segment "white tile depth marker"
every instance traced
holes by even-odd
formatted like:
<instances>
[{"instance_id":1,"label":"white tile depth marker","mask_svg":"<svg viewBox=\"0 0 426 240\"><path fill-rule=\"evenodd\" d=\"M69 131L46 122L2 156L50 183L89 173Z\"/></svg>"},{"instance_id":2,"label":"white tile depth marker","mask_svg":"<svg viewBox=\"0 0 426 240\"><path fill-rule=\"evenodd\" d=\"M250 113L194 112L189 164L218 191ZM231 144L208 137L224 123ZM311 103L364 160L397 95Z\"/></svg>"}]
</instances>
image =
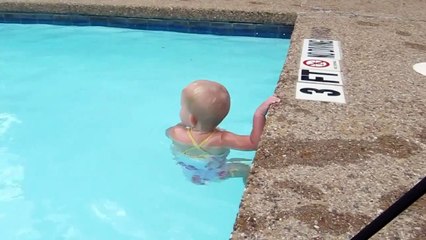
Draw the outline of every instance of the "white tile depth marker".
<instances>
[{"instance_id":1,"label":"white tile depth marker","mask_svg":"<svg viewBox=\"0 0 426 240\"><path fill-rule=\"evenodd\" d=\"M330 102L342 103L346 103L343 88L343 79L340 66L340 61L342 57L340 47L340 42L334 40L304 39L297 83L296 86L296 99Z\"/></svg>"}]
</instances>

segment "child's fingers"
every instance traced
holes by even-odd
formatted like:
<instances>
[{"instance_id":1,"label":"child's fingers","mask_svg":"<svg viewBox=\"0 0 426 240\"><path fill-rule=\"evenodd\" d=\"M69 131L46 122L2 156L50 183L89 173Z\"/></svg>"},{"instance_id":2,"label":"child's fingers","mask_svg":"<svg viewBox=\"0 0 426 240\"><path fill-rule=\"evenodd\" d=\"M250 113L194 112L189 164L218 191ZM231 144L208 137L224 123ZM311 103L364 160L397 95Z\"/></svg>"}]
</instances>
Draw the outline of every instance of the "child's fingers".
<instances>
[{"instance_id":1,"label":"child's fingers","mask_svg":"<svg viewBox=\"0 0 426 240\"><path fill-rule=\"evenodd\" d=\"M276 103L280 102L280 99L279 98L275 96L271 96L269 99L270 102L272 103Z\"/></svg>"}]
</instances>

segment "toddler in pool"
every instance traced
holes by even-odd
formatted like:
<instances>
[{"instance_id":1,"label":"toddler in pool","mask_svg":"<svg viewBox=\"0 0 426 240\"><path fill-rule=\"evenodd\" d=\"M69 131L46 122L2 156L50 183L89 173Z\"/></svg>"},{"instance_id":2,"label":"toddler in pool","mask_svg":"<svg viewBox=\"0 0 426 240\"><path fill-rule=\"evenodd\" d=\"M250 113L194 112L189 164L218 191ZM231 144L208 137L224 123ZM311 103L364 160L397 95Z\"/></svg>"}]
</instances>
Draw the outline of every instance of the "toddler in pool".
<instances>
[{"instance_id":1,"label":"toddler in pool","mask_svg":"<svg viewBox=\"0 0 426 240\"><path fill-rule=\"evenodd\" d=\"M230 108L230 97L228 92L224 86L216 82L205 80L198 80L191 83L182 90L181 97L181 106L180 115L181 123L167 129L166 134L172 141L172 152L179 165L181 165L186 176L195 184L204 184L210 181L220 180L232 177L241 177L245 179L249 170L250 166L242 163L236 162L231 159L227 160L230 149L245 150L256 150L265 124L265 116L271 104L279 102L279 98L271 96L258 107L254 114L252 131L250 135L239 135L218 128L218 126L228 113Z\"/></svg>"}]
</instances>

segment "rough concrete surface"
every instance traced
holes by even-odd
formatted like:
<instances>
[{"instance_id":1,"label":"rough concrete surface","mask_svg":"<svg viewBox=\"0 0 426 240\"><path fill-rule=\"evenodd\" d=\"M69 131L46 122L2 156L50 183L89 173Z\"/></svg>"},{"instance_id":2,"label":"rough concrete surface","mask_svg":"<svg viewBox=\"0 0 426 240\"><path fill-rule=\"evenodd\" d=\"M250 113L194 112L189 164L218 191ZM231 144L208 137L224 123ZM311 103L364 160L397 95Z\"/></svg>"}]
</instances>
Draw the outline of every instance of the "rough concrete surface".
<instances>
[{"instance_id":1,"label":"rough concrete surface","mask_svg":"<svg viewBox=\"0 0 426 240\"><path fill-rule=\"evenodd\" d=\"M347 1L329 0L320 1L306 0L230 0L167 0L163 1L145 0L100 0L93 3L87 0L17 0L12 1L0 1L0 11L78 13L88 14L168 18L181 18L295 24L290 50L275 92L283 101L271 109L261 144L256 156L231 239L349 239L426 175L426 77L413 71L412 64L426 61L426 0L378 0L374 1L362 0ZM331 39L340 41L343 57L341 62L347 104L342 104L298 100L294 98L303 38ZM426 199L424 196L373 237L373 239L426 239Z\"/></svg>"}]
</instances>

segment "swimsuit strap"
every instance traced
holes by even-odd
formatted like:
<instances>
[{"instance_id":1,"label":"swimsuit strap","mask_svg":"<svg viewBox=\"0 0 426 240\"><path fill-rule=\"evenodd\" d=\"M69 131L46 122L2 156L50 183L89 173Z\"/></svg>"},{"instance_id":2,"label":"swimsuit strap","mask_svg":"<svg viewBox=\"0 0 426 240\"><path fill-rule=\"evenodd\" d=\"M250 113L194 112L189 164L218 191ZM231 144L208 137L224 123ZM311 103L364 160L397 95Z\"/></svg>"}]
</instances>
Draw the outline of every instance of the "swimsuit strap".
<instances>
[{"instance_id":1,"label":"swimsuit strap","mask_svg":"<svg viewBox=\"0 0 426 240\"><path fill-rule=\"evenodd\" d=\"M192 134L192 130L190 127L187 131L187 134L191 141L193 145L193 146L189 148L182 152L185 154L186 154L190 151L194 149L197 149L202 151L206 153L207 154L200 155L200 157L205 155L206 156L210 155L210 153L204 149L203 148L202 146L205 145L212 136L215 133L213 132L207 137L198 144L194 138Z\"/></svg>"},{"instance_id":2,"label":"swimsuit strap","mask_svg":"<svg viewBox=\"0 0 426 240\"><path fill-rule=\"evenodd\" d=\"M187 134L191 141L194 146L195 147L202 150L205 150L201 148L203 147L202 146L207 143L210 138L211 138L214 133L214 131L209 134L209 136L208 136L198 144L194 138L192 134L192 128L190 128L187 130Z\"/></svg>"}]
</instances>

